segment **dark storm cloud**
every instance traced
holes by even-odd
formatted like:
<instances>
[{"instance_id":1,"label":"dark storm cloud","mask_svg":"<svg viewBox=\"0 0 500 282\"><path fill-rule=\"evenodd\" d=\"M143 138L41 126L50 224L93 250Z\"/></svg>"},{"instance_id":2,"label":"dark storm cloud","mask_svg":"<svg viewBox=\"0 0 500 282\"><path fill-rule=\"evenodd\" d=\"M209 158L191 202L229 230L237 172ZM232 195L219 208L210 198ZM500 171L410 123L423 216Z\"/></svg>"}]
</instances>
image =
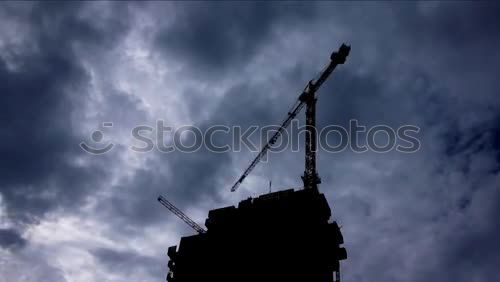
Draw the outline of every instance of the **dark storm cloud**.
<instances>
[{"instance_id":1,"label":"dark storm cloud","mask_svg":"<svg viewBox=\"0 0 500 282\"><path fill-rule=\"evenodd\" d=\"M98 209L107 212L109 219L122 228L139 229L145 224L152 224L159 221L175 222L184 227L183 223L155 201L159 194L163 194L179 208L185 209L191 206L199 206L200 202L207 198L217 203L222 202L217 192L221 190L228 190L227 181L231 182L236 176L231 168L231 152L215 153L203 146L195 152L187 153L178 151L162 153L155 150L148 154L154 154L154 157L148 160L143 167L136 172L134 177L117 185L114 189L121 192L115 194L106 201L101 202ZM264 91L270 88L273 82L267 81L261 84L240 83L227 90L222 100L208 117L201 119L193 124L202 132L206 132L211 125L241 126L243 131L253 125L263 126L275 123L288 108L295 98L293 93L284 104L279 97L269 95L271 91ZM232 144L233 140L230 134L221 133L213 136L213 142L217 145ZM197 100L193 99L192 104L188 104L191 116L196 117L201 106ZM258 147L261 141L257 133L250 138ZM192 135L187 135L186 144L193 144ZM184 97L197 96L190 94L192 88L183 93ZM252 158L255 153L250 153L247 158ZM249 152L243 145L243 153ZM170 125L165 121L165 127ZM294 79L296 74L291 74ZM269 110L275 108L281 110ZM208 91L205 95L210 96Z\"/></svg>"},{"instance_id":2,"label":"dark storm cloud","mask_svg":"<svg viewBox=\"0 0 500 282\"><path fill-rule=\"evenodd\" d=\"M16 230L12 229L0 229L0 247L7 248L7 249L18 248L25 246L27 242Z\"/></svg>"},{"instance_id":3,"label":"dark storm cloud","mask_svg":"<svg viewBox=\"0 0 500 282\"><path fill-rule=\"evenodd\" d=\"M498 240L498 234L500 234L500 229L496 223L500 208L500 197L498 189L489 189L485 186L476 188L484 191L478 191L471 201L473 201L472 206L465 208L481 214L479 216L470 214L453 222L451 227L439 243L448 246L436 250L442 253L443 259L440 263L439 268L444 269L455 269L446 276L449 281L463 281L476 279L482 281L490 279L495 276L497 266L500 262Z\"/></svg>"},{"instance_id":4,"label":"dark storm cloud","mask_svg":"<svg viewBox=\"0 0 500 282\"><path fill-rule=\"evenodd\" d=\"M498 229L494 223L500 206L498 193L499 152L496 68L498 61L498 6L490 3L390 3L356 5L344 3L287 4L245 3L234 5L227 3L177 3L171 6L175 19L163 25L160 17L151 31L155 39L152 48L160 53L167 63L171 60L184 65L178 79L208 82L202 90L187 88L181 95L195 124L203 129L215 124L250 126L279 123L305 83L323 66L306 62L327 62L330 53L342 40L352 44L353 49L346 65L339 68L321 90L318 119L321 126L332 123L346 125L352 117L367 125L386 123L395 127L409 122L422 127L423 149L416 154L405 156L390 154L382 155L320 154L320 173L325 183L322 187L334 206L334 215L344 223L345 238L350 257L346 263L345 281L369 281L375 272L382 281L485 281L491 278L498 261ZM80 200L94 197L93 192L109 178L109 171L121 165L118 160L124 148L118 148L111 154L94 158L84 167L75 165L74 158L82 155L77 145L82 139L69 122L86 101L90 75L81 62L81 50L98 58L118 44L131 26L126 4L105 6L110 12L108 18L83 17L78 8L89 7L87 3L53 4L21 8L16 5L3 6L2 22L23 22L29 26L29 44L9 47L0 61L0 118L2 145L0 149L1 193L9 216L23 222L60 206L77 205ZM216 154L203 149L193 153L154 153L132 176L119 179L108 196L96 196L95 216L114 229L112 235L143 236L146 229L167 221L184 227L183 235L192 231L155 201L158 194L164 194L181 209L208 208L207 199L216 203L223 202L218 193L227 190L237 176L234 171L247 165L234 162L231 154ZM219 80L232 81L260 52L280 38L296 31L312 44L305 59L281 57L276 59L296 62L292 68L256 82L250 79L234 84L219 97L210 90L220 87ZM115 274L138 266L161 280L165 274L166 256L152 258L133 251L100 248L89 252L110 272ZM148 117L140 102L110 87L97 115L104 120L117 120L125 127ZM282 177L298 177L302 170L302 155L284 155L275 172ZM0 230L0 244L4 246L25 246L26 242L17 230ZM152 17L159 4L137 5L141 12ZM387 171L376 170L377 175L371 175L370 167L387 167ZM204 112L206 100L215 100L210 111ZM221 134L215 138L224 144L228 137ZM395 161L399 161L396 168L388 168ZM366 165L366 171L354 165ZM326 187L331 183L342 187Z\"/></svg>"},{"instance_id":5,"label":"dark storm cloud","mask_svg":"<svg viewBox=\"0 0 500 282\"><path fill-rule=\"evenodd\" d=\"M237 176L232 169L231 154L237 154L232 152L216 153L203 146L195 152L188 153L177 151L166 153L161 153L156 150L150 153L156 155L137 171L134 178L120 184L116 189L121 191L108 199L112 202L102 202L103 207L98 209L109 211L109 216L121 225L126 223L138 228L146 223L153 223L159 221L174 221L179 223L184 227L182 222L173 215L167 212L160 204L154 202L159 194L163 194L179 208L183 209L193 206L198 206L207 198L219 204L224 201L219 197L218 191L229 191L228 183L233 181ZM271 96L269 89L277 84L271 80L260 84L241 83L229 88L210 116L192 124L203 133L212 125L224 125L230 127L236 125L241 126L243 132L254 124L261 127L279 122L281 118L295 98L296 91L287 98L285 102L278 96ZM220 133L213 136L214 145L224 145L229 144L232 148L233 138L232 134ZM191 115L196 117L200 107L196 99L189 108ZM259 147L262 141L258 133L251 135L251 142ZM254 151L248 155L248 149L242 144L242 152L247 155L248 163L255 155ZM187 135L187 139L183 141L187 144L195 144L192 135ZM292 72L291 77L295 78L296 74ZM188 92L184 97L190 97ZM209 97L212 93L206 93Z\"/></svg>"},{"instance_id":6,"label":"dark storm cloud","mask_svg":"<svg viewBox=\"0 0 500 282\"><path fill-rule=\"evenodd\" d=\"M225 3L190 3L186 5L176 5L175 22L158 32L157 44L168 59L172 56L179 57L183 64L187 64L187 73L197 74L204 77L226 71L237 71L252 59L272 38L275 25L280 24L294 26L308 21L315 13L315 4L295 3L295 5L279 5L275 3L253 2L245 2L238 5L229 5Z\"/></svg>"},{"instance_id":7,"label":"dark storm cloud","mask_svg":"<svg viewBox=\"0 0 500 282\"><path fill-rule=\"evenodd\" d=\"M425 147L420 155L427 162L446 174L465 172L464 177L474 184L457 187L458 199L447 209L438 205L456 196L447 194L450 183L424 182L421 178L433 172L399 170L393 178L381 178L379 184L388 186L374 190L371 199L354 195L346 197L347 203L357 203L356 207L351 207L342 201L342 207L359 215L348 219L355 221L364 220L366 229L374 232L364 235L350 233L353 258L360 262L359 256L374 258L364 267L349 266L353 276L346 278L361 281L366 278L366 273L379 273L387 280L405 277L409 281L420 281L439 276L441 281L465 281L473 277L489 277L498 256L485 250L497 245L489 239L497 236L499 231L487 224L484 228L475 228L473 223L459 231L455 225L444 222L436 224L430 219L445 215L446 220L461 223L472 213L476 213L486 222L494 222L493 209L471 210L471 201L478 205L478 197L493 207L498 206L497 198L489 188L493 184L481 182L498 169L498 162L484 159L480 165L488 166L485 170L477 171L477 167L463 171L462 167L479 154L498 156L495 137L483 138L484 135L495 135L491 128L494 107L498 102L494 95L499 85L494 82L497 42L497 25L496 7L484 3L460 5L456 4L432 6L424 3L397 3L393 13L387 12L393 7L377 8L371 13L366 10L343 6L336 13L332 7L323 6L323 15L334 14L333 20L324 18L316 19L321 24L331 23L350 31L346 41L353 43L353 51L348 64L363 64L362 50L371 45L375 48L376 56L371 58L376 63L369 73L357 74L341 67L322 91L319 119L322 124L334 122L346 125L349 118L358 118L367 125L385 123L395 126L410 122L422 127ZM241 93L255 92L255 97L251 103L240 102L238 94L226 95L221 104L221 110L211 118L229 123L260 123L270 117L265 113L275 109L262 94L271 89L273 85L252 85L251 90ZM406 258L404 240L424 240L425 233L411 232L412 228L419 230L429 229L448 235L434 239L424 249L412 251L424 256L434 256L434 260L407 270L412 274L399 273L395 268ZM430 210L402 210L400 216L379 221L373 213L386 203L382 197L399 197L400 206L433 205ZM211 59L217 57L198 50L199 43L184 47L183 51L190 51L197 60L190 67L210 65L199 59L200 53ZM378 245L387 236L392 238L394 252L390 258L371 247ZM463 116L474 112L476 121L472 121L473 131L463 124ZM479 251L468 254L472 241L479 238ZM454 143L465 144L454 150L463 152L449 158L446 152L458 145ZM457 265L483 265L477 268L459 271ZM392 63L400 57L407 61L399 66ZM236 67L242 61L228 54ZM474 91L482 97L471 104ZM211 66L224 66L223 61L212 61ZM447 236L454 236L453 244L447 244ZM390 192L396 187L403 189L400 193ZM440 275L444 269L454 275ZM263 46L269 42L253 40ZM447 139L450 135L457 136L458 140ZM467 88L471 93L458 93ZM453 215L455 210L461 213L457 216ZM389 85L398 82L397 88ZM420 190L410 191L410 186ZM231 53L231 47L225 50Z\"/></svg>"},{"instance_id":8,"label":"dark storm cloud","mask_svg":"<svg viewBox=\"0 0 500 282\"><path fill-rule=\"evenodd\" d=\"M190 153L176 151L168 153L153 152L157 155L146 162L142 168L137 171L132 179L123 182L113 188L121 192L114 194L108 199L99 203L98 209L108 216L111 223L119 225L123 228L127 228L131 230L139 230L146 225L162 222L172 221L180 224L184 224L156 201L160 194L164 195L178 207L182 209L198 204L204 198L209 198L218 201L216 191L220 189L219 178L228 173L224 171L230 163L230 159L228 153L220 154L214 153L201 147L198 151ZM184 142L191 142L189 139Z\"/></svg>"},{"instance_id":9,"label":"dark storm cloud","mask_svg":"<svg viewBox=\"0 0 500 282\"><path fill-rule=\"evenodd\" d=\"M76 53L76 48L85 48L95 51L101 51L111 47L125 32L128 26L119 17L102 22L83 18L79 13L83 8L83 3L2 3L3 23L10 23L13 28L20 24L30 26L26 34L20 34L29 37L29 42L13 43L5 49L9 60L0 60L0 102L2 109L0 114L1 136L2 143L0 149L1 192L9 216L19 219L32 221L47 211L59 205L71 204L79 200L89 191L98 186L98 179L105 179L105 173L98 161L89 167L78 167L73 162L72 157L82 154L77 145L81 140L71 122L72 116L85 103L89 77ZM53 197L42 196L51 194Z\"/></svg>"},{"instance_id":10,"label":"dark storm cloud","mask_svg":"<svg viewBox=\"0 0 500 282\"><path fill-rule=\"evenodd\" d=\"M354 212L360 216L346 215L343 221L347 224L362 220L361 229L347 229L347 243L356 262L348 261L348 272L355 272L354 281L363 281L367 277L362 273L381 273L383 280L425 281L431 279L446 281L488 280L493 275L498 259L498 244L492 240L499 232L495 225L498 202L498 166L497 115L494 110L499 101L495 96L499 86L495 79L494 64L499 60L494 51L498 48L498 31L491 27L497 25L496 7L482 3L478 5L453 5L436 8L427 18L407 6L394 15L400 32L391 34L395 38L379 45L392 44L398 48L396 56L420 58L413 61L409 59L398 71L390 68L389 58L380 58L376 71L365 76L337 72L321 96L320 120L345 123L349 117L359 118L365 123L372 124L381 122L395 125L407 121L416 122L422 129L421 139L424 146L415 157L422 157L429 167L435 166L436 171L398 169L401 181L395 176L379 183L388 187L378 188L375 183L364 183L371 190L369 198L365 191L336 200L340 214ZM365 213L361 207L369 205L369 210L380 210L382 205L389 205L384 197L400 199L401 205L416 206L418 214L412 214L411 208L398 209L398 216L380 220L375 214ZM401 274L395 268L403 266L398 261L410 260L410 254L404 251L405 245L398 242L402 239L414 246L407 251L415 255L429 258L428 262L405 268ZM461 175L465 183L441 183L450 175ZM379 244L387 250L387 255L368 249ZM388 86L388 81L398 81L398 94ZM379 156L380 161L391 162L391 157ZM403 165L411 166L412 157L403 161ZM342 163L338 155L327 159ZM354 200L359 203L354 209L348 205ZM368 155L364 155L363 159L379 162ZM429 171L433 175L430 181L425 178ZM349 242L349 238L357 238L358 243ZM347 186L360 184L352 180ZM426 248L417 247L421 240ZM405 193L412 194L411 200L406 198ZM350 56L355 59L356 47ZM436 69L431 61L439 62ZM348 80L363 82L356 85ZM362 263L361 257L371 258ZM322 168L328 167L327 162L323 162ZM416 230L433 230L428 233ZM431 203L430 209L422 208ZM327 105L334 105L331 111Z\"/></svg>"},{"instance_id":11,"label":"dark storm cloud","mask_svg":"<svg viewBox=\"0 0 500 282\"><path fill-rule=\"evenodd\" d=\"M240 6L232 6L219 3L192 3L186 6L176 5L176 19L172 24L160 29L157 34L156 46L167 59L175 58L188 66L184 71L204 77L213 72L223 72L228 68L235 69L246 64L270 38L274 24L303 20L314 11L314 7L307 5L298 5L286 7L259 3L245 3ZM228 153L216 154L202 147L198 152L188 154L177 152L165 154L159 153L137 172L135 177L129 181L122 183L117 188L122 192L110 198L111 204L103 204L111 216L116 213L120 216L114 220L138 224L146 222L152 223L166 216L163 207L153 202L159 194L167 194L168 198L181 208L195 204L204 197L209 196L218 202L215 191L221 189L219 180L231 178L231 172L226 168L231 165ZM201 120L193 124L203 131L214 124L239 125L264 124L264 118L271 123L270 113L264 106L270 99L264 91L269 85L251 85L243 83L228 90L223 101L207 120ZM190 99L190 92L198 90L188 89L184 95L192 117L196 117L203 105L200 101ZM228 136L220 135L215 136L216 142L228 143ZM227 20L235 23L227 30ZM271 112L273 116L278 116L279 112ZM212 93L203 93L208 97ZM138 189L143 192L137 194Z\"/></svg>"},{"instance_id":12,"label":"dark storm cloud","mask_svg":"<svg viewBox=\"0 0 500 282\"><path fill-rule=\"evenodd\" d=\"M153 278L154 277L161 277L165 276L164 271L161 266L162 262L159 258L146 256L134 251L121 251L105 248L99 248L92 251L93 254L99 261L103 265L112 272L119 272L126 273L129 275L134 272L139 272L142 270L150 271Z\"/></svg>"}]
</instances>

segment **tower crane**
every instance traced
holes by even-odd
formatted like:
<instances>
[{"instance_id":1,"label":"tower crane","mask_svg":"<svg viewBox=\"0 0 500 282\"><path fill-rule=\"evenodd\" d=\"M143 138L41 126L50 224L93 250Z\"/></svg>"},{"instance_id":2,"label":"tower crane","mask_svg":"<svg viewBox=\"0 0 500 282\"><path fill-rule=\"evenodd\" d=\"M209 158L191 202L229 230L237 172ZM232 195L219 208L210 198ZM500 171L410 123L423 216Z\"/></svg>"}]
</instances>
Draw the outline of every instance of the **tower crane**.
<instances>
[{"instance_id":1,"label":"tower crane","mask_svg":"<svg viewBox=\"0 0 500 282\"><path fill-rule=\"evenodd\" d=\"M196 231L201 234L206 232L206 230L191 219L176 207L171 203L164 197L160 195L158 198L158 201L173 213L176 215L181 219L188 225Z\"/></svg>"},{"instance_id":2,"label":"tower crane","mask_svg":"<svg viewBox=\"0 0 500 282\"><path fill-rule=\"evenodd\" d=\"M231 188L232 192L236 191L240 185L265 155L271 147L277 140L281 136L283 132L302 109L305 105L306 109L306 123L305 146L306 150L305 155L305 169L302 178L304 185L304 189L316 189L321 180L316 171L316 151L317 147L316 122L316 103L318 96L316 92L339 64L344 64L350 51L350 45L342 44L339 49L331 54L329 64L322 72L317 80L311 80L300 95L280 127L271 137L267 143L236 182Z\"/></svg>"}]
</instances>

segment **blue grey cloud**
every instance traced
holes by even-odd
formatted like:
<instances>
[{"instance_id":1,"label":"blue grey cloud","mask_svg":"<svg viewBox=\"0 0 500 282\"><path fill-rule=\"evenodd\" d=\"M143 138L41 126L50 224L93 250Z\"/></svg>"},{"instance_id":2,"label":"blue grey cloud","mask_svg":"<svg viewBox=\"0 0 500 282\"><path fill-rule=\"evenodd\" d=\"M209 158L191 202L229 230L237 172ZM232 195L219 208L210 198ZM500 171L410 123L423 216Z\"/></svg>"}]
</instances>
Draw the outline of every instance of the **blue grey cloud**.
<instances>
[{"instance_id":1,"label":"blue grey cloud","mask_svg":"<svg viewBox=\"0 0 500 282\"><path fill-rule=\"evenodd\" d=\"M322 89L318 104L318 122L321 127L334 123L346 126L351 118L367 126L383 123L396 127L410 123L420 127L421 150L413 154L357 154L347 151L337 154L320 153L318 159L323 191L327 196L336 218L342 225L349 256L343 267L344 281L369 281L375 273L380 281L490 281L499 262L496 217L500 206L498 191L500 161L497 68L499 62L498 5L494 3L393 2L375 3L196 3L37 3L5 2L0 7L0 124L3 130L0 134L0 246L16 267L0 268L0 272L11 281L28 281L19 274L46 259L47 265L37 269L39 275L68 281L163 280L166 273L166 248L191 231L155 201L158 194L166 194L174 203L201 222L209 209L236 203L244 197L266 192L269 178L275 187L300 186L304 152L271 154L269 162L260 164L238 194L230 194L229 187L254 156L249 152L217 154L204 149L193 153L131 153L123 139L129 138L130 129L141 123L152 125L160 118L170 125L189 123L204 129L216 124L249 126L279 123L304 86L327 62L330 52L345 41L353 46L348 62L336 71ZM117 144L111 153L100 156L88 156L77 145L88 138L92 129L107 121L115 122L112 130L104 133ZM217 141L226 141L227 136L219 135Z\"/></svg>"}]
</instances>

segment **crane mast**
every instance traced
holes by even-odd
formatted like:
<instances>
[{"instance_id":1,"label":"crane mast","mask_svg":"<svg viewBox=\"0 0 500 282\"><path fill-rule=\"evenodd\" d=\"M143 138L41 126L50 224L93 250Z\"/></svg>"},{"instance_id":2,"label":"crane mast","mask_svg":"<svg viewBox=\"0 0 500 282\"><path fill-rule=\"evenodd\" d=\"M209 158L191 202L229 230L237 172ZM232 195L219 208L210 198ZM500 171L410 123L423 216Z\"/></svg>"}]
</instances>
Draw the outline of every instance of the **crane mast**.
<instances>
[{"instance_id":1,"label":"crane mast","mask_svg":"<svg viewBox=\"0 0 500 282\"><path fill-rule=\"evenodd\" d=\"M206 232L206 230L200 226L181 211L171 203L164 197L160 195L158 198L158 201L173 213L179 217L181 219L188 225L196 231L201 234Z\"/></svg>"},{"instance_id":2,"label":"crane mast","mask_svg":"<svg viewBox=\"0 0 500 282\"><path fill-rule=\"evenodd\" d=\"M315 93L316 92L312 91L306 95L305 99L306 107L306 120L305 151L305 167L304 174L302 178L305 189L317 189L317 185L321 183L321 180L317 173L316 166L317 137L316 130L316 106L317 98L315 97ZM307 87L312 89L312 86Z\"/></svg>"},{"instance_id":3,"label":"crane mast","mask_svg":"<svg viewBox=\"0 0 500 282\"><path fill-rule=\"evenodd\" d=\"M257 156L232 187L231 190L233 192L237 190L240 185L260 161L267 153L270 148L277 140L290 123L302 109L306 105L306 135L305 146L306 150L305 159L305 171L302 177L304 184L304 189L317 189L317 186L321 181L317 173L316 166L317 137L316 132L316 105L317 97L316 92L339 64L344 64L350 51L350 46L342 44L338 51L332 53L330 57L331 61L321 74L317 81L311 80L301 94L293 107L292 111L290 111L280 127L261 150Z\"/></svg>"},{"instance_id":4,"label":"crane mast","mask_svg":"<svg viewBox=\"0 0 500 282\"><path fill-rule=\"evenodd\" d=\"M338 64L344 64L350 51L350 47L343 44L342 45L337 52L333 52L330 58L331 62L321 74L317 81L310 81L305 92L298 99L306 102L306 125L305 148L306 151L305 156L305 170L302 179L304 183L304 189L317 189L317 185L321 183L321 180L317 173L316 166L317 137L316 126L316 107L317 97L316 92L331 74Z\"/></svg>"}]
</instances>

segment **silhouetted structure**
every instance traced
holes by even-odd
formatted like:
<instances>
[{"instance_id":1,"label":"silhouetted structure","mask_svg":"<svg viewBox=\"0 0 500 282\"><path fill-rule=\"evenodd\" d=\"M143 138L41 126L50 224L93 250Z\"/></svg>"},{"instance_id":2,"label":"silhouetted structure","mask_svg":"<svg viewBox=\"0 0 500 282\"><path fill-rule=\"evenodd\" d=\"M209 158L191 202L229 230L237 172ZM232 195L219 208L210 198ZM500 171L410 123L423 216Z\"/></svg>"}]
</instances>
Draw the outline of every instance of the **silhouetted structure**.
<instances>
[{"instance_id":1,"label":"silhouetted structure","mask_svg":"<svg viewBox=\"0 0 500 282\"><path fill-rule=\"evenodd\" d=\"M291 190L280 191L241 201L237 208L232 206L210 211L205 224L209 232L182 238L179 247L173 246L168 249L170 272L166 280L173 282L216 281L285 281L332 282L334 273L339 271L339 261L347 257L345 249L339 246L343 243L343 238L337 223L329 223L331 211L324 195L313 189L306 189L297 191Z\"/></svg>"},{"instance_id":2,"label":"silhouetted structure","mask_svg":"<svg viewBox=\"0 0 500 282\"><path fill-rule=\"evenodd\" d=\"M305 170L302 179L304 183L304 189L317 189L317 184L321 184L321 180L318 175L316 169L316 150L317 144L316 139L317 135L316 128L316 104L318 97L317 91L336 68L339 64L344 64L351 49L348 45L342 44L339 49L331 54L330 58L330 62L316 79L310 80L288 113L281 125L272 136L267 143L234 184L231 188L232 192L236 191L241 184L252 171L260 161L267 153L290 123L305 106L306 108L306 122L305 147L306 151L305 158Z\"/></svg>"},{"instance_id":3,"label":"silhouetted structure","mask_svg":"<svg viewBox=\"0 0 500 282\"><path fill-rule=\"evenodd\" d=\"M351 48L343 43L338 51L331 54L329 63L316 80L311 80L302 92L280 127L232 187L231 191L236 191L238 187L266 154L292 120L306 106L305 169L303 177L304 190L295 191L292 189L263 195L254 199L250 198L240 202L237 208L233 206L210 211L205 224L208 231L199 226L162 196L158 198L161 203L200 234L182 238L179 247L173 246L168 249L170 271L166 279L171 282L220 281L218 282L263 281L332 282L336 273L335 281L340 281L340 261L347 258L346 250L340 246L343 242L343 237L336 222L329 223L331 210L323 194L318 192L318 185L321 181L316 170L316 111L317 91L339 64L344 64Z\"/></svg>"}]
</instances>

